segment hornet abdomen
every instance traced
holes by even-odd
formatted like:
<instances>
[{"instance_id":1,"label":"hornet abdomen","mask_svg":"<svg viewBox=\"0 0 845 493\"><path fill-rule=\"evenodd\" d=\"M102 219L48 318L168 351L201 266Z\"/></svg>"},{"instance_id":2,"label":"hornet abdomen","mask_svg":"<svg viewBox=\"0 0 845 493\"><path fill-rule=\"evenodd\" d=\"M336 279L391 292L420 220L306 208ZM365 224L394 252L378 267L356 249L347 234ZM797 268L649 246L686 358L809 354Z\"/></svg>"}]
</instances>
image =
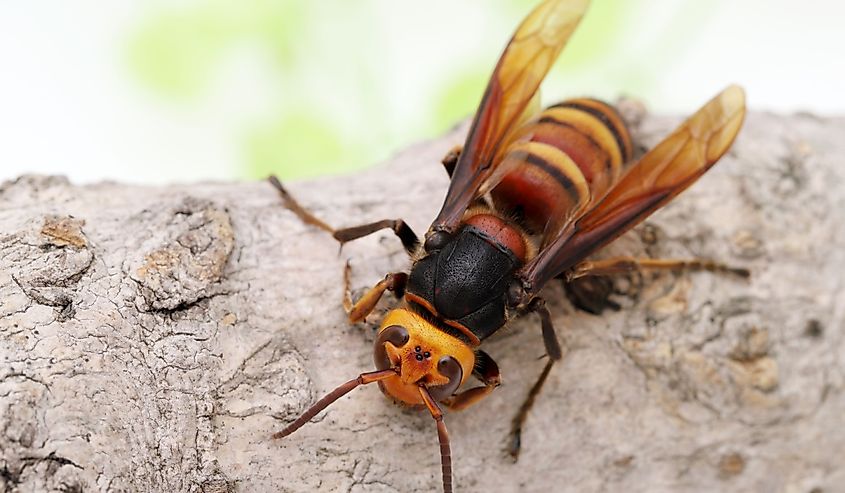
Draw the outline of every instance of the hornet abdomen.
<instances>
[{"instance_id":1,"label":"hornet abdomen","mask_svg":"<svg viewBox=\"0 0 845 493\"><path fill-rule=\"evenodd\" d=\"M503 166L509 170L491 192L495 207L503 214L518 214L533 234L556 234L564 223L600 198L616 183L632 159L632 146L629 132L622 119L611 106L594 99L573 99L545 109L534 121L518 129L512 138L512 143L503 158Z\"/></svg>"}]
</instances>

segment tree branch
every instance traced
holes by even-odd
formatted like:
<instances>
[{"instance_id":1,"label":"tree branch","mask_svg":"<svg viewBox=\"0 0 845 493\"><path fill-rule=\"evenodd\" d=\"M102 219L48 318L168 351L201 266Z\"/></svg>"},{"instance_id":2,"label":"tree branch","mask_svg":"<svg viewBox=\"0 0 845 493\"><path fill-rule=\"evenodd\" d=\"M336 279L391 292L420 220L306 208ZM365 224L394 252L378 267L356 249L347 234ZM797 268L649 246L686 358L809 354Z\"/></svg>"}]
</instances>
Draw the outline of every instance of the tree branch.
<instances>
[{"instance_id":1,"label":"tree branch","mask_svg":"<svg viewBox=\"0 0 845 493\"><path fill-rule=\"evenodd\" d=\"M275 442L269 438L327 391L372 367L371 346L379 316L395 301L384 299L366 325L348 326L341 306L344 259L351 258L353 286L361 291L384 276L410 267L401 244L390 230L339 248L329 234L298 222L267 183L178 185L156 188L107 183L78 187L59 177L23 176L0 187L0 491L435 491L440 485L438 445L427 415L394 407L373 386L352 392L289 438ZM845 166L845 120L751 114L734 150L703 179L647 222L609 247L603 256L705 257L752 269L751 281L704 273L649 273L617 279L614 299L623 309L597 316L573 310L557 284L544 294L566 350L527 420L520 463L512 464L504 453L510 420L544 363L539 326L528 316L484 345L502 369L504 383L484 402L466 412L448 414L456 491L832 491L845 483L841 452L845 449L845 353L843 273L845 269ZM443 138L411 147L385 164L354 176L286 184L301 203L336 228L399 216L421 235L437 212L449 181L438 160L459 140L464 127ZM647 117L636 132L641 142L652 146L679 120Z\"/></svg>"}]
</instances>

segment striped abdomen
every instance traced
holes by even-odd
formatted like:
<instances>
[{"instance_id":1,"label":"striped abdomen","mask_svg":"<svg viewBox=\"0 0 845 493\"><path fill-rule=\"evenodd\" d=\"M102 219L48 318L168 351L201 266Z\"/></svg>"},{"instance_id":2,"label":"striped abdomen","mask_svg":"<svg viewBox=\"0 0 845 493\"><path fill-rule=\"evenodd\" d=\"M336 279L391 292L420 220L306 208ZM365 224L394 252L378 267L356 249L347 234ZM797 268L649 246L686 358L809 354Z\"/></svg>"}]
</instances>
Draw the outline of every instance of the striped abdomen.
<instances>
[{"instance_id":1,"label":"striped abdomen","mask_svg":"<svg viewBox=\"0 0 845 493\"><path fill-rule=\"evenodd\" d=\"M632 157L632 147L630 135L622 119L611 106L593 99L572 99L546 109L534 120L516 131L510 139L512 143L504 156L501 168L507 172L491 192L496 207L501 212L521 217L532 233L556 232L570 217L589 205L596 199L602 197L619 178Z\"/></svg>"}]
</instances>

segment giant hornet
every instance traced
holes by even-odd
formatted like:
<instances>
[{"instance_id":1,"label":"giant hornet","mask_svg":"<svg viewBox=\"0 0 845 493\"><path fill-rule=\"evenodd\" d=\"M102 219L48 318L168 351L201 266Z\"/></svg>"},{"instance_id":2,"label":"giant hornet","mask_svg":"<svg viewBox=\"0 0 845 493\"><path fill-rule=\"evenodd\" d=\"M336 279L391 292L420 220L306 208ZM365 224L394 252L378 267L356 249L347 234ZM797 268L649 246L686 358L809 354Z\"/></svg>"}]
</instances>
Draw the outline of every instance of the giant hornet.
<instances>
[{"instance_id":1,"label":"giant hornet","mask_svg":"<svg viewBox=\"0 0 845 493\"><path fill-rule=\"evenodd\" d=\"M631 135L614 107L594 99L573 99L539 110L538 87L589 6L589 0L544 0L520 25L498 61L462 148L455 148L443 161L451 180L442 208L422 241L402 219L380 221L337 231L300 206L275 177L270 178L288 207L305 222L328 231L342 243L385 229L393 229L414 262L409 273L390 273L353 304L348 294L343 301L351 322L363 321L386 291L392 291L403 303L384 317L374 344L375 371L363 373L329 393L273 437L281 438L291 434L340 397L359 386L376 382L387 397L411 406L425 407L435 420L440 444L443 490L452 491L450 442L440 405L454 411L468 408L489 394L501 383L497 363L478 346L518 315L538 313L548 360L513 422L510 451L516 457L522 425L552 366L563 354L540 291L550 280L561 277L568 282L587 276L604 276L643 268L724 270L747 276L744 269L733 269L709 261L618 258L590 261L589 256L643 220L697 180L729 149L740 128L746 111L743 89L734 85L723 90L650 151L634 160ZM482 385L458 391L473 375Z\"/></svg>"}]
</instances>

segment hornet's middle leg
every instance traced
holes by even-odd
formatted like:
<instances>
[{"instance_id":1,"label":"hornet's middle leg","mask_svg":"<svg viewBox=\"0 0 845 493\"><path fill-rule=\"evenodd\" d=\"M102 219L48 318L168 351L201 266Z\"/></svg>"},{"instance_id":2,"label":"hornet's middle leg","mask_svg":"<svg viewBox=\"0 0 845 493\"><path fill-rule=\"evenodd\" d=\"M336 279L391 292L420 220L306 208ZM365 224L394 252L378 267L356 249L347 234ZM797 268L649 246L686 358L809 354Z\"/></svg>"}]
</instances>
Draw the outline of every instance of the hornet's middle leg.
<instances>
[{"instance_id":1,"label":"hornet's middle leg","mask_svg":"<svg viewBox=\"0 0 845 493\"><path fill-rule=\"evenodd\" d=\"M553 365L562 359L563 353L552 323L550 314L543 299L535 298L527 305L526 312L536 312L540 317L544 345L548 356L548 360L537 380L530 390L526 398L512 422L511 429L507 451L514 461L518 460L519 453L521 448L521 433L527 417L548 376Z\"/></svg>"}]
</instances>

